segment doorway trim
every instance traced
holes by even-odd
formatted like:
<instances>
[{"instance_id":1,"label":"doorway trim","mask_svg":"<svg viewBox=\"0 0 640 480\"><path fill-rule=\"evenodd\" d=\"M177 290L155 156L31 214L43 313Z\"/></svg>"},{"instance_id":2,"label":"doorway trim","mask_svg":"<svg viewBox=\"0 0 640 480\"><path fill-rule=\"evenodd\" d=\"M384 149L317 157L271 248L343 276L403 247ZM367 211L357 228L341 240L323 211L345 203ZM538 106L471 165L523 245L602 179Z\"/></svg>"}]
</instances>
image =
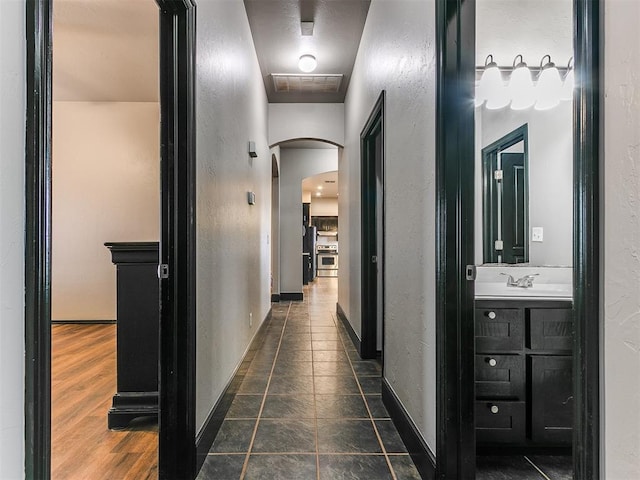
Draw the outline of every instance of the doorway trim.
<instances>
[{"instance_id":1,"label":"doorway trim","mask_svg":"<svg viewBox=\"0 0 640 480\"><path fill-rule=\"evenodd\" d=\"M465 281L465 266L474 264L473 247L473 180L475 49L475 0L437 0L436 7L438 75L437 100L437 259L437 368L438 378L437 427L438 477L443 478L475 478L475 453L473 368L474 364L473 283ZM600 308L600 167L602 158L600 138L601 62L600 50L601 4L598 0L574 0L574 50L577 85L574 94L574 228L573 283L574 319L573 385L575 402L573 444L574 478L589 480L600 478L600 340L601 314Z\"/></svg>"},{"instance_id":2,"label":"doorway trim","mask_svg":"<svg viewBox=\"0 0 640 480\"><path fill-rule=\"evenodd\" d=\"M195 463L195 187L195 110L194 89L195 67L195 3L191 0L157 0L160 22L161 184L162 229L161 236L161 261L171 266L171 275L161 283L160 368L160 388L159 479L193 478ZM26 478L49 479L51 471L51 165L52 55L52 0L34 0L26 2L26 73L27 77L25 151L25 472Z\"/></svg>"},{"instance_id":3,"label":"doorway trim","mask_svg":"<svg viewBox=\"0 0 640 480\"><path fill-rule=\"evenodd\" d=\"M381 277L382 281L381 289L382 293L381 305L382 311L382 349L384 353L384 278L385 253L384 242L385 220L384 193L385 177L384 173L385 153L385 91L382 90L360 135L361 175L361 287L361 329L360 356L364 359L377 358L377 322L378 314L377 309L378 281L377 266L372 260L372 256L376 254L376 249L372 248L377 243L376 232L376 197L371 193L375 191L375 177L379 172L382 177L383 191L382 213L382 244L380 249L382 253L382 258L378 260L378 265L382 265ZM367 141L379 124L381 132L381 150L382 158L380 163L382 171L378 172L368 153ZM371 180L373 174L373 185Z\"/></svg>"}]
</instances>

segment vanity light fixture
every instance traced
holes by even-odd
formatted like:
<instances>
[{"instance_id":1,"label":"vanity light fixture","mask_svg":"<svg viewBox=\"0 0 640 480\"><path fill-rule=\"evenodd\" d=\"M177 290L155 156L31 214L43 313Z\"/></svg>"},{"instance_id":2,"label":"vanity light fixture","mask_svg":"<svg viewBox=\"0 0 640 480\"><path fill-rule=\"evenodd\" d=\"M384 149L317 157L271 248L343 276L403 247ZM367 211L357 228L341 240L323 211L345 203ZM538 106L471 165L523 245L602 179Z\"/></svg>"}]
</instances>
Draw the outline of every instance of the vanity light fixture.
<instances>
[{"instance_id":1,"label":"vanity light fixture","mask_svg":"<svg viewBox=\"0 0 640 480\"><path fill-rule=\"evenodd\" d=\"M511 108L514 110L521 110L529 108L534 105L536 98L533 82L531 77L531 73L527 65L523 60L523 55L517 55L514 59L513 68L507 89L511 102ZM516 63L519 58L520 62Z\"/></svg>"},{"instance_id":2,"label":"vanity light fixture","mask_svg":"<svg viewBox=\"0 0 640 480\"><path fill-rule=\"evenodd\" d=\"M499 109L508 105L510 100L504 84L500 70L494 61L492 55L488 55L485 60L485 64L484 69L477 91L476 105L480 105L486 100L485 108L492 109Z\"/></svg>"},{"instance_id":3,"label":"vanity light fixture","mask_svg":"<svg viewBox=\"0 0 640 480\"><path fill-rule=\"evenodd\" d=\"M573 57L571 57L568 63L567 68L567 72L564 78L560 96L561 100L568 101L573 100L573 92L575 85L574 71L573 62Z\"/></svg>"},{"instance_id":4,"label":"vanity light fixture","mask_svg":"<svg viewBox=\"0 0 640 480\"><path fill-rule=\"evenodd\" d=\"M559 68L551 61L550 54L542 57L539 67L529 68L520 54L516 56L511 67L499 67L494 60L492 55L488 55L485 61L485 65L476 69L479 77L476 89L475 107L483 105L489 109L500 109L509 105L514 110L522 110L535 106L535 110L546 110L557 106L561 100L572 100L574 85L574 77L573 56L569 61L568 66ZM506 88L502 75L503 71L509 75L509 80Z\"/></svg>"},{"instance_id":5,"label":"vanity light fixture","mask_svg":"<svg viewBox=\"0 0 640 480\"><path fill-rule=\"evenodd\" d=\"M309 54L305 54L299 57L298 67L301 71L305 73L309 73L315 70L317 63L315 56Z\"/></svg>"},{"instance_id":6,"label":"vanity light fixture","mask_svg":"<svg viewBox=\"0 0 640 480\"><path fill-rule=\"evenodd\" d=\"M536 92L537 96L535 110L547 110L559 105L562 86L562 82L559 71L551 60L551 55L545 55L541 60L540 69L540 73L538 77ZM547 63L543 63L545 59L548 59Z\"/></svg>"}]
</instances>

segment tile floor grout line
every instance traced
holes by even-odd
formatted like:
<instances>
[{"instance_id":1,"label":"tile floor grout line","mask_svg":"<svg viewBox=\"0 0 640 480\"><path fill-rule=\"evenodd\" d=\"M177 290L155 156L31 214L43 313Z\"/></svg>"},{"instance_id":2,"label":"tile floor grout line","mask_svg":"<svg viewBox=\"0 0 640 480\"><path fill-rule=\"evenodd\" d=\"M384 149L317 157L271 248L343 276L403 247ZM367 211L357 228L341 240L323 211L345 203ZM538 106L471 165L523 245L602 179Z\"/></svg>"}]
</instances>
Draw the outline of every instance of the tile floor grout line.
<instances>
[{"instance_id":1,"label":"tile floor grout line","mask_svg":"<svg viewBox=\"0 0 640 480\"><path fill-rule=\"evenodd\" d=\"M525 460L529 463L543 476L545 480L551 480L536 464L525 455L524 456Z\"/></svg>"},{"instance_id":2,"label":"tile floor grout line","mask_svg":"<svg viewBox=\"0 0 640 480\"><path fill-rule=\"evenodd\" d=\"M339 334L340 341L346 355L354 376L363 401L369 417L368 418L372 425L391 475L393 480L398 480L383 442L372 415L358 376L355 371L351 357L348 354L343 337ZM331 312L332 319L336 325L336 328L339 328L333 312Z\"/></svg>"},{"instance_id":3,"label":"tile floor grout line","mask_svg":"<svg viewBox=\"0 0 640 480\"><path fill-rule=\"evenodd\" d=\"M313 343L313 335L311 332L311 321L309 313L309 303L307 300L307 315L309 318L309 327L311 348L312 388L313 399L314 409L314 426L316 458L316 479L320 480L319 444L318 435L318 420L317 403L315 381L315 365ZM307 297L308 300L308 294Z\"/></svg>"},{"instance_id":4,"label":"tile floor grout line","mask_svg":"<svg viewBox=\"0 0 640 480\"><path fill-rule=\"evenodd\" d=\"M280 335L279 341L273 361L271 370L269 374L263 397L254 428L243 465L239 480L244 480L254 442L256 437L261 417L266 401L267 395L277 360L288 319L291 311L292 302L289 302L289 306L285 318Z\"/></svg>"}]
</instances>

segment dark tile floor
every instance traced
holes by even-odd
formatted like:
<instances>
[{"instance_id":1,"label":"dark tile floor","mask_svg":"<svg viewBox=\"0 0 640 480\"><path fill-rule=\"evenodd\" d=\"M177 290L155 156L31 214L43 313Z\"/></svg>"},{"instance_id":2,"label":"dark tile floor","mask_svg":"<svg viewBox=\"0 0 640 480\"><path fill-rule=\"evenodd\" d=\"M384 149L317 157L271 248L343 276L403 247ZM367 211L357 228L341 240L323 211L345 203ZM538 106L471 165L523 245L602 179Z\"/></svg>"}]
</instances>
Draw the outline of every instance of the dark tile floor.
<instances>
[{"instance_id":1,"label":"dark tile floor","mask_svg":"<svg viewBox=\"0 0 640 480\"><path fill-rule=\"evenodd\" d=\"M273 313L266 336L248 371L197 479L246 480L262 479L303 480L376 480L381 479L416 480L420 477L381 400L380 391L381 365L375 361L362 361L343 327L334 315L337 293L337 278L319 278L309 287L305 287L305 301L273 304Z\"/></svg>"},{"instance_id":2,"label":"dark tile floor","mask_svg":"<svg viewBox=\"0 0 640 480\"><path fill-rule=\"evenodd\" d=\"M199 475L197 480L340 480L379 479L416 480L420 477L381 400L381 368L378 362L361 360L344 328L334 315L337 296L337 278L321 278L305 289L305 300L301 302L282 302L273 305L273 313L264 341L250 366ZM571 457L552 456L477 456L477 480L572 480Z\"/></svg>"},{"instance_id":3,"label":"dark tile floor","mask_svg":"<svg viewBox=\"0 0 640 480\"><path fill-rule=\"evenodd\" d=\"M476 480L510 480L514 479L523 480L573 480L571 456L528 455L498 456L478 456L476 461Z\"/></svg>"}]
</instances>

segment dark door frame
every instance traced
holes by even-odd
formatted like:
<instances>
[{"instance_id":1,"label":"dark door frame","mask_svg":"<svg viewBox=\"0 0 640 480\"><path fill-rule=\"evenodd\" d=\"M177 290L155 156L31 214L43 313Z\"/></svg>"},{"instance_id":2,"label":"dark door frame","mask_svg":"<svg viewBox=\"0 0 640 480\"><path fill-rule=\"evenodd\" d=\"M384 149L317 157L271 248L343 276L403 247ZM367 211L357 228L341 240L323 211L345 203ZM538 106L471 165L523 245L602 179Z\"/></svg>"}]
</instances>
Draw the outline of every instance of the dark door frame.
<instances>
[{"instance_id":1,"label":"dark door frame","mask_svg":"<svg viewBox=\"0 0 640 480\"><path fill-rule=\"evenodd\" d=\"M195 475L195 131L194 79L195 75L195 2L191 0L156 0L160 9L160 48L161 158L161 208L162 212L161 263L169 265L170 277L161 281L160 361L159 475L160 479L191 478ZM50 479L51 441L51 202L52 0L26 0L26 71L27 75L25 177L26 208L25 245L25 471L27 479Z\"/></svg>"},{"instance_id":2,"label":"dark door frame","mask_svg":"<svg viewBox=\"0 0 640 480\"><path fill-rule=\"evenodd\" d=\"M360 354L361 358L377 358L377 300L378 264L382 267L382 313L384 318L384 231L385 220L384 197L382 210L383 242L381 246L382 258L378 259L377 266L372 260L372 256L377 255L376 220L376 174L382 175L384 189L385 112L385 93L383 89L360 135L361 173L361 267L361 331ZM380 163L382 171L378 172L369 152L369 138L380 128L382 158ZM383 336L382 340L384 353L384 319L383 320Z\"/></svg>"},{"instance_id":3,"label":"dark door frame","mask_svg":"<svg viewBox=\"0 0 640 480\"><path fill-rule=\"evenodd\" d=\"M475 49L475 0L437 0L436 13L438 74L436 150L437 174L437 308L437 469L439 478L475 478L475 454L473 369L474 365L473 282L465 281L466 265L474 264L473 237L473 181ZM574 0L574 50L577 85L574 95L574 235L573 270L574 332L573 356L575 409L573 450L574 478L585 480L598 479L600 471L600 375L600 230L599 209L601 149L600 137L601 63L601 0Z\"/></svg>"}]
</instances>

